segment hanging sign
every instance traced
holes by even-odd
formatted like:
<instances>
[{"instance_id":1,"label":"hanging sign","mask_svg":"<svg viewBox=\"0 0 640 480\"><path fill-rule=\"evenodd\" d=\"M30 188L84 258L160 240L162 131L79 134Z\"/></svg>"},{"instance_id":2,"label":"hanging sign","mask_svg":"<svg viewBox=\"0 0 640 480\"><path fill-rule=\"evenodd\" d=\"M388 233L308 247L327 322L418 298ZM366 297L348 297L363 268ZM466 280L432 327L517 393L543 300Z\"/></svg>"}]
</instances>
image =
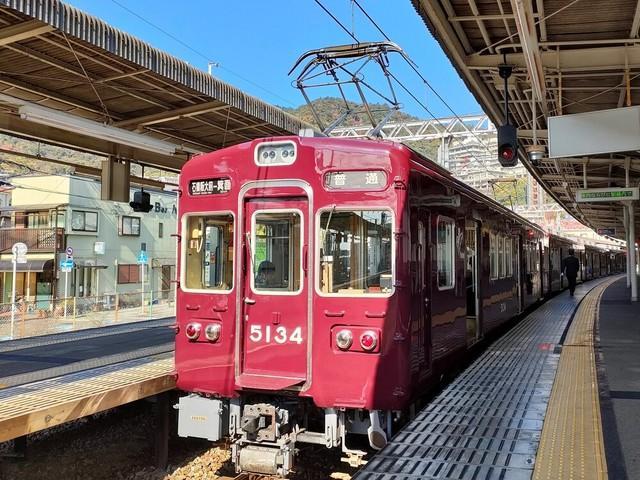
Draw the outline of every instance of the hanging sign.
<instances>
[{"instance_id":1,"label":"hanging sign","mask_svg":"<svg viewBox=\"0 0 640 480\"><path fill-rule=\"evenodd\" d=\"M639 187L627 187L629 188L618 187L614 188L603 188L583 189L577 190L576 197L576 202L580 203L601 202L630 201L640 199Z\"/></svg>"}]
</instances>

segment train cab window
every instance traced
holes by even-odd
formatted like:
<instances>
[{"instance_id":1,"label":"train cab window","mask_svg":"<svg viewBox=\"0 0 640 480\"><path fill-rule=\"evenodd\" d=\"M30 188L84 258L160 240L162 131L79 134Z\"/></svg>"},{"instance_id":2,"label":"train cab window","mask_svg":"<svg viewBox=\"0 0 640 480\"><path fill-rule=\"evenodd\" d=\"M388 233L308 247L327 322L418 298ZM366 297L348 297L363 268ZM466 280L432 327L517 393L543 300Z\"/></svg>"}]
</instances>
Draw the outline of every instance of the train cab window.
<instances>
[{"instance_id":1,"label":"train cab window","mask_svg":"<svg viewBox=\"0 0 640 480\"><path fill-rule=\"evenodd\" d=\"M231 290L233 285L233 218L230 214L222 215L191 216L186 219L186 255L184 259L185 277L184 281L187 289L226 290Z\"/></svg>"},{"instance_id":2,"label":"train cab window","mask_svg":"<svg viewBox=\"0 0 640 480\"><path fill-rule=\"evenodd\" d=\"M390 294L393 289L392 234L393 216L389 211L337 211L333 210L321 212L319 220L320 270L318 289L323 293L330 294L355 295Z\"/></svg>"},{"instance_id":3,"label":"train cab window","mask_svg":"<svg viewBox=\"0 0 640 480\"><path fill-rule=\"evenodd\" d=\"M454 275L455 271L454 267L455 255L455 225L453 221L448 219L439 218L437 225L437 267L438 288L442 290L454 287Z\"/></svg>"},{"instance_id":4,"label":"train cab window","mask_svg":"<svg viewBox=\"0 0 640 480\"><path fill-rule=\"evenodd\" d=\"M267 291L271 293L282 293L297 292L301 285L301 215L298 211L276 212L263 211L255 214L253 222L252 245L253 258L251 263L253 278L253 289L257 291Z\"/></svg>"}]
</instances>

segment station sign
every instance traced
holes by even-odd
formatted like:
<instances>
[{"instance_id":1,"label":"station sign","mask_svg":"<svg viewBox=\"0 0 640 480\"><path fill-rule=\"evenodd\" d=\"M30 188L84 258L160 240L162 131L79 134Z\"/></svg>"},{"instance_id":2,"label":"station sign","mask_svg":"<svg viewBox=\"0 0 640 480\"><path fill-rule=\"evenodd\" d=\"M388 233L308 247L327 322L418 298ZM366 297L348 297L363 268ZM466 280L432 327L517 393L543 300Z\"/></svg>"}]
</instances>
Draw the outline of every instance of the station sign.
<instances>
[{"instance_id":1,"label":"station sign","mask_svg":"<svg viewBox=\"0 0 640 480\"><path fill-rule=\"evenodd\" d=\"M615 188L605 188L583 189L577 190L576 197L576 202L581 203L602 202L631 201L640 199L639 187L629 187L627 188L617 187Z\"/></svg>"},{"instance_id":2,"label":"station sign","mask_svg":"<svg viewBox=\"0 0 640 480\"><path fill-rule=\"evenodd\" d=\"M599 228L597 229L597 233L598 235L609 236L616 236L616 229L612 227L608 228Z\"/></svg>"},{"instance_id":3,"label":"station sign","mask_svg":"<svg viewBox=\"0 0 640 480\"><path fill-rule=\"evenodd\" d=\"M195 196L221 194L229 192L231 188L231 180L227 178L210 178L208 179L193 180L189 182L189 191L190 195Z\"/></svg>"}]
</instances>

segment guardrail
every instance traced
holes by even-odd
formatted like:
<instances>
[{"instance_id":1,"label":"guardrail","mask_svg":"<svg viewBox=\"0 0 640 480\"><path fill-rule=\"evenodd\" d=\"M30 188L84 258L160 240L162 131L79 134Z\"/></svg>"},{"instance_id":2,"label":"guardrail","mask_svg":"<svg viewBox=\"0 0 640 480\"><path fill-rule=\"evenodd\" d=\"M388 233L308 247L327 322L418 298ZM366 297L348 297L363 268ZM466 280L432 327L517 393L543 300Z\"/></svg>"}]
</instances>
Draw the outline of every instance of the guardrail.
<instances>
[{"instance_id":1,"label":"guardrail","mask_svg":"<svg viewBox=\"0 0 640 480\"><path fill-rule=\"evenodd\" d=\"M16 302L12 323L11 303L0 304L0 341L98 327L120 323L126 323L171 316L175 315L174 291L170 290L144 291L144 302L142 292L112 293L88 297L75 297L28 301L20 300Z\"/></svg>"}]
</instances>

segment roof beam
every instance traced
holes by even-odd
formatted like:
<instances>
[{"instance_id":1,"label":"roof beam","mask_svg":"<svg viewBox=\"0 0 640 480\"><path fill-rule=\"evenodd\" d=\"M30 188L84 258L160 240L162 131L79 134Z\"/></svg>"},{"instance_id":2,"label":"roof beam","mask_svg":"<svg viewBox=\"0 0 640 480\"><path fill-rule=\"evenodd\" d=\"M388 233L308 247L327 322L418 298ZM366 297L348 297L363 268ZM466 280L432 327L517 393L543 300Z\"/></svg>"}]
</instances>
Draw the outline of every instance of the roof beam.
<instances>
[{"instance_id":1,"label":"roof beam","mask_svg":"<svg viewBox=\"0 0 640 480\"><path fill-rule=\"evenodd\" d=\"M542 67L556 69L558 64L558 54L559 62L562 71L589 71L598 69L624 71L625 63L625 50L628 55L629 68L640 68L640 44L632 46L605 46L594 48L581 48L558 50L549 50L540 52ZM464 61L468 67L474 69L494 69L504 62L502 54L488 54L484 55L470 55ZM527 68L527 61L523 53L509 53L507 57L509 64L519 68Z\"/></svg>"},{"instance_id":2,"label":"roof beam","mask_svg":"<svg viewBox=\"0 0 640 480\"><path fill-rule=\"evenodd\" d=\"M0 46L4 46L50 32L55 29L53 26L41 23L40 21L32 20L9 26L0 29Z\"/></svg>"},{"instance_id":3,"label":"roof beam","mask_svg":"<svg viewBox=\"0 0 640 480\"><path fill-rule=\"evenodd\" d=\"M545 77L538 43L537 32L533 15L532 6L530 0L511 0L511 4L515 15L515 21L530 79L533 91L537 100L541 102L545 115L548 116L548 110L546 100Z\"/></svg>"},{"instance_id":4,"label":"roof beam","mask_svg":"<svg viewBox=\"0 0 640 480\"><path fill-rule=\"evenodd\" d=\"M207 113L230 108L229 106L218 101L212 101L189 106L149 115L123 120L112 124L117 127L143 126L156 124L189 117L201 115Z\"/></svg>"},{"instance_id":5,"label":"roof beam","mask_svg":"<svg viewBox=\"0 0 640 480\"><path fill-rule=\"evenodd\" d=\"M639 31L640 27L640 0L636 3L636 7L630 32L630 38L637 38L638 36Z\"/></svg>"}]
</instances>

